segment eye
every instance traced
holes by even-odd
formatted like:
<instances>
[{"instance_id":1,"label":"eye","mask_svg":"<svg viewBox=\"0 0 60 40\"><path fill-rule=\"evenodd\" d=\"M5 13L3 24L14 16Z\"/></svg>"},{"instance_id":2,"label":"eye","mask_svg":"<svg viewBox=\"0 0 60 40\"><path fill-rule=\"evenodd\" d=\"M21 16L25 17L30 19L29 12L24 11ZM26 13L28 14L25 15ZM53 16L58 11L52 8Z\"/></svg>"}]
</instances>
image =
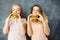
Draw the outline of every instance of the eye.
<instances>
[{"instance_id":1,"label":"eye","mask_svg":"<svg viewBox=\"0 0 60 40\"><path fill-rule=\"evenodd\" d=\"M17 11L20 11L20 9L17 9Z\"/></svg>"},{"instance_id":2,"label":"eye","mask_svg":"<svg viewBox=\"0 0 60 40\"><path fill-rule=\"evenodd\" d=\"M15 11L15 9L12 9L12 11Z\"/></svg>"}]
</instances>

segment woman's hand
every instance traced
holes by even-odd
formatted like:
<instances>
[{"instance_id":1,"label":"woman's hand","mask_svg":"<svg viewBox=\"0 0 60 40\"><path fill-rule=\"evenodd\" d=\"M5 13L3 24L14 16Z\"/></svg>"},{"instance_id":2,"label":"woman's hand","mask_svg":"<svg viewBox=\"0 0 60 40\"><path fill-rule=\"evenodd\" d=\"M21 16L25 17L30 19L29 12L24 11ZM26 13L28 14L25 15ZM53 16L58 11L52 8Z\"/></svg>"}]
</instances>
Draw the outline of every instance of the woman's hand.
<instances>
[{"instance_id":1,"label":"woman's hand","mask_svg":"<svg viewBox=\"0 0 60 40\"><path fill-rule=\"evenodd\" d=\"M6 20L4 21L9 22L11 14L6 18Z\"/></svg>"},{"instance_id":2,"label":"woman's hand","mask_svg":"<svg viewBox=\"0 0 60 40\"><path fill-rule=\"evenodd\" d=\"M19 22L22 23L22 19L20 15L21 14L17 14L19 18L18 19Z\"/></svg>"},{"instance_id":3,"label":"woman's hand","mask_svg":"<svg viewBox=\"0 0 60 40\"><path fill-rule=\"evenodd\" d=\"M37 15L41 17L37 18L38 20L43 21L44 21L44 19L42 15L38 14Z\"/></svg>"},{"instance_id":4,"label":"woman's hand","mask_svg":"<svg viewBox=\"0 0 60 40\"><path fill-rule=\"evenodd\" d=\"M10 28L8 24L9 24L9 22L11 14L6 18L3 30L3 34L7 34L8 33Z\"/></svg>"},{"instance_id":5,"label":"woman's hand","mask_svg":"<svg viewBox=\"0 0 60 40\"><path fill-rule=\"evenodd\" d=\"M30 14L27 19L29 22L30 20L30 16L33 14ZM32 20L32 19L31 18L31 20Z\"/></svg>"}]
</instances>

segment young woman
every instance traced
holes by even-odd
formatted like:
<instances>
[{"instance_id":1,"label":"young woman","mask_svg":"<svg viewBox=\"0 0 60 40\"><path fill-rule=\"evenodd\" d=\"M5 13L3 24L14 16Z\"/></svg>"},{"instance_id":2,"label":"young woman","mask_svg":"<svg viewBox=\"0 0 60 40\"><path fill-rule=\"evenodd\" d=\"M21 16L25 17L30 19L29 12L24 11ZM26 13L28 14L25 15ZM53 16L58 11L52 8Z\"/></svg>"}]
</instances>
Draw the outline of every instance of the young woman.
<instances>
[{"instance_id":1,"label":"young woman","mask_svg":"<svg viewBox=\"0 0 60 40\"><path fill-rule=\"evenodd\" d=\"M4 28L3 29L3 33L6 34L8 33L8 40L26 40L26 35L25 37L26 29L26 20L27 19L23 18L23 12L22 8L20 4L13 4L11 9L10 14L7 18L5 22Z\"/></svg>"},{"instance_id":2,"label":"young woman","mask_svg":"<svg viewBox=\"0 0 60 40\"><path fill-rule=\"evenodd\" d=\"M45 36L49 36L50 34L50 29L48 25L48 21L47 17L44 12L43 12L41 7L39 5L36 5L32 6L31 10L31 14L28 16L27 21L27 33L31 38L31 40L47 40L49 39Z\"/></svg>"}]
</instances>

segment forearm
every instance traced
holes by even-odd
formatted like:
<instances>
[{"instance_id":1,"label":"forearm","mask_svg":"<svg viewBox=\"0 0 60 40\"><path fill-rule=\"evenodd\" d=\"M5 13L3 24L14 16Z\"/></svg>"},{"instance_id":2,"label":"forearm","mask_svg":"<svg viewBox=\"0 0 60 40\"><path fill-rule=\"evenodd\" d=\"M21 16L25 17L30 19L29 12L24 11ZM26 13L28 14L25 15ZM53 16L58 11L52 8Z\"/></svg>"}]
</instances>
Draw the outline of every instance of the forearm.
<instances>
[{"instance_id":1,"label":"forearm","mask_svg":"<svg viewBox=\"0 0 60 40\"><path fill-rule=\"evenodd\" d=\"M50 34L50 29L48 25L48 23L44 22L43 23L44 32L48 37Z\"/></svg>"},{"instance_id":2,"label":"forearm","mask_svg":"<svg viewBox=\"0 0 60 40\"><path fill-rule=\"evenodd\" d=\"M29 23L28 21L27 23L27 32L30 37L32 36L32 29L30 24Z\"/></svg>"},{"instance_id":3,"label":"forearm","mask_svg":"<svg viewBox=\"0 0 60 40\"><path fill-rule=\"evenodd\" d=\"M24 34L26 33L25 28L25 23L24 25L21 19L19 19L19 23L21 28L21 33Z\"/></svg>"},{"instance_id":4,"label":"forearm","mask_svg":"<svg viewBox=\"0 0 60 40\"><path fill-rule=\"evenodd\" d=\"M6 22L3 29L3 34L7 34L9 31L8 23Z\"/></svg>"},{"instance_id":5,"label":"forearm","mask_svg":"<svg viewBox=\"0 0 60 40\"><path fill-rule=\"evenodd\" d=\"M24 25L25 35L27 31L27 24L24 24Z\"/></svg>"}]
</instances>

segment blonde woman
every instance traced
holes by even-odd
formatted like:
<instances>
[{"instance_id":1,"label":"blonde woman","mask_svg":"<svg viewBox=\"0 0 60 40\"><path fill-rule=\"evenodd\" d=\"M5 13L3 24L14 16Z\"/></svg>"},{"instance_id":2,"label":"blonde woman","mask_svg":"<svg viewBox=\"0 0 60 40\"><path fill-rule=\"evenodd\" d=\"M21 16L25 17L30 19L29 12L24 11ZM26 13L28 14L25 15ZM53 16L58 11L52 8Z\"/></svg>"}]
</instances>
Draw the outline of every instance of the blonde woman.
<instances>
[{"instance_id":1,"label":"blonde woman","mask_svg":"<svg viewBox=\"0 0 60 40\"><path fill-rule=\"evenodd\" d=\"M27 21L27 33L31 38L31 40L47 40L49 39L45 36L49 36L50 34L50 29L48 25L48 19L44 12L43 12L41 7L40 6L36 4L37 5L32 6L31 10L31 14L28 16Z\"/></svg>"},{"instance_id":2,"label":"blonde woman","mask_svg":"<svg viewBox=\"0 0 60 40\"><path fill-rule=\"evenodd\" d=\"M7 18L5 22L4 28L3 29L3 33L6 34L8 33L8 40L26 40L26 35L25 37L26 29L26 20L27 19L23 18L23 12L22 8L20 4L13 4L11 8L10 14Z\"/></svg>"}]
</instances>

